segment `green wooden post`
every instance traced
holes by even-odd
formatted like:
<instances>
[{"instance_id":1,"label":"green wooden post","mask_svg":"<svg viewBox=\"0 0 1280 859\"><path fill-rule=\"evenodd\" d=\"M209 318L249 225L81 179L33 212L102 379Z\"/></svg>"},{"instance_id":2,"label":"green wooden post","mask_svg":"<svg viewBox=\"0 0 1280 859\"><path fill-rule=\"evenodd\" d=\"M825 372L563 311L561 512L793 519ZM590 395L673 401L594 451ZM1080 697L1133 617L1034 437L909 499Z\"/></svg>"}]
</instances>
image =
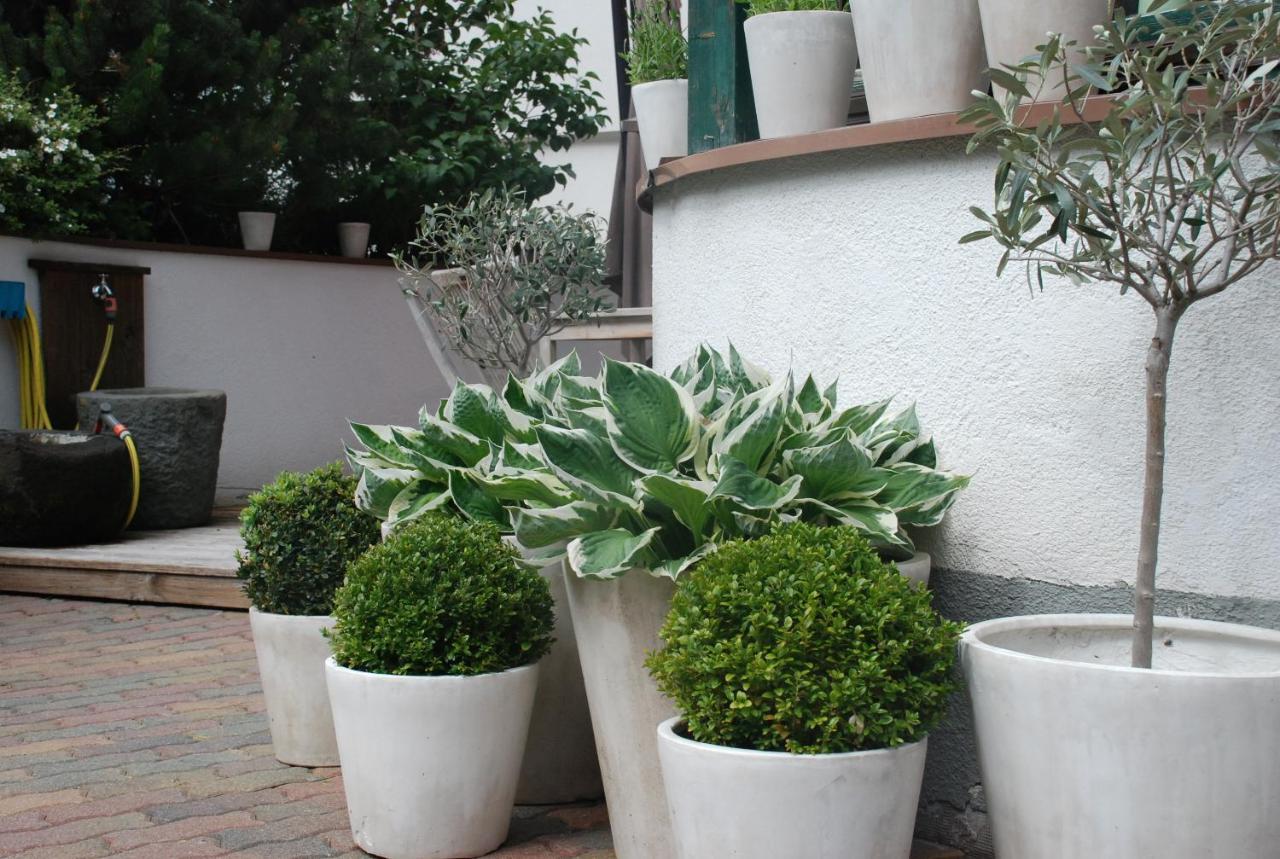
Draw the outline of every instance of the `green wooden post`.
<instances>
[{"instance_id":1,"label":"green wooden post","mask_svg":"<svg viewBox=\"0 0 1280 859\"><path fill-rule=\"evenodd\" d=\"M689 150L691 154L759 138L743 29L746 8L735 0L689 0Z\"/></svg>"}]
</instances>

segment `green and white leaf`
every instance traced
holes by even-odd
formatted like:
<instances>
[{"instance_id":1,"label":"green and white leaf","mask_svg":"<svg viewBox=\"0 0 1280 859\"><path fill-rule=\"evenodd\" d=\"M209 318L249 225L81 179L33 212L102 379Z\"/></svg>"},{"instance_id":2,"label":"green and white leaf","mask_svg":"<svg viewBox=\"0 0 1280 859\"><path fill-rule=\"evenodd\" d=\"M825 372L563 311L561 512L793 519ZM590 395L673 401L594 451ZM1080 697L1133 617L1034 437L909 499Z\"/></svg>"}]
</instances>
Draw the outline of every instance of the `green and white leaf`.
<instances>
[{"instance_id":1,"label":"green and white leaf","mask_svg":"<svg viewBox=\"0 0 1280 859\"><path fill-rule=\"evenodd\" d=\"M715 486L709 481L695 480L671 475L657 474L641 478L638 483L644 493L672 510L677 519L698 539L702 538L714 518L714 513L709 504L710 495Z\"/></svg>"},{"instance_id":2,"label":"green and white leaf","mask_svg":"<svg viewBox=\"0 0 1280 859\"><path fill-rule=\"evenodd\" d=\"M447 508L452 501L449 491L438 483L422 479L412 481L404 487L389 506L386 521L394 526L399 525L433 511Z\"/></svg>"},{"instance_id":3,"label":"green and white leaf","mask_svg":"<svg viewBox=\"0 0 1280 859\"><path fill-rule=\"evenodd\" d=\"M795 500L799 496L802 480L799 475L792 476L780 484L772 480L762 477L738 460L727 457L721 464L721 474L711 494L712 499L724 499L739 510L751 512L776 511Z\"/></svg>"},{"instance_id":4,"label":"green and white leaf","mask_svg":"<svg viewBox=\"0 0 1280 859\"><path fill-rule=\"evenodd\" d=\"M521 546L531 549L538 549L562 543L585 534L612 529L617 523L619 516L618 512L600 505L587 502L575 501L560 507L550 508L518 508L512 512L512 522L515 535Z\"/></svg>"},{"instance_id":5,"label":"green and white leaf","mask_svg":"<svg viewBox=\"0 0 1280 859\"><path fill-rule=\"evenodd\" d=\"M614 579L637 567L648 567L655 561L649 547L659 529L655 527L638 534L619 529L600 531L586 534L571 541L567 549L567 562L576 575L582 578L601 579Z\"/></svg>"},{"instance_id":6,"label":"green and white leaf","mask_svg":"<svg viewBox=\"0 0 1280 859\"><path fill-rule=\"evenodd\" d=\"M369 425L351 422L350 426L358 441L366 447L368 451L388 465L410 468L414 467L414 462L408 453L400 449L392 434L392 427L384 425Z\"/></svg>"},{"instance_id":7,"label":"green and white leaf","mask_svg":"<svg viewBox=\"0 0 1280 859\"><path fill-rule=\"evenodd\" d=\"M847 437L824 446L789 451L784 454L784 468L786 473L800 476L803 481L803 493L805 497L834 503L851 499L870 498L883 490L891 477L891 472L876 467L867 451Z\"/></svg>"},{"instance_id":8,"label":"green and white leaf","mask_svg":"<svg viewBox=\"0 0 1280 859\"><path fill-rule=\"evenodd\" d=\"M384 520L388 518L390 509L399 494L418 477L415 469L363 468L356 490L355 499L356 506L363 511L377 518Z\"/></svg>"},{"instance_id":9,"label":"green and white leaf","mask_svg":"<svg viewBox=\"0 0 1280 859\"><path fill-rule=\"evenodd\" d=\"M449 474L449 493L458 509L470 519L496 525L503 531L510 531L509 515L499 500L488 492L484 486L468 471L457 469Z\"/></svg>"},{"instance_id":10,"label":"green and white leaf","mask_svg":"<svg viewBox=\"0 0 1280 859\"><path fill-rule=\"evenodd\" d=\"M615 361L605 358L603 404L606 410L606 426L610 443L620 459L638 471L648 473L676 471L679 464L693 457L697 443L695 432L699 414L688 391L668 378L642 365Z\"/></svg>"}]
</instances>

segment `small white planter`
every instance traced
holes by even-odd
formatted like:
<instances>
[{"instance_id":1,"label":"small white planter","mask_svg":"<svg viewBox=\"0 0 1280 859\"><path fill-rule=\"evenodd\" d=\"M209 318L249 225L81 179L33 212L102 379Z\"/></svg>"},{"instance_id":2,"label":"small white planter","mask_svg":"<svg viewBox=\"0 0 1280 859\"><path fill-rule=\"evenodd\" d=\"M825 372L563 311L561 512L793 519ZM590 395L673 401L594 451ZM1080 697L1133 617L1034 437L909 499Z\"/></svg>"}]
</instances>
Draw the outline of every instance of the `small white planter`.
<instances>
[{"instance_id":1,"label":"small white planter","mask_svg":"<svg viewBox=\"0 0 1280 859\"><path fill-rule=\"evenodd\" d=\"M844 126L847 120L858 53L852 18L846 11L796 11L770 13L751 17L743 24L759 129L762 139L796 135Z\"/></svg>"},{"instance_id":2,"label":"small white planter","mask_svg":"<svg viewBox=\"0 0 1280 859\"><path fill-rule=\"evenodd\" d=\"M879 122L963 110L973 102L972 91L987 89L986 56L977 0L852 0L851 5L870 119Z\"/></svg>"},{"instance_id":3,"label":"small white planter","mask_svg":"<svg viewBox=\"0 0 1280 859\"><path fill-rule=\"evenodd\" d=\"M1057 33L1084 46L1094 42L1093 27L1109 21L1111 0L978 0L989 67L1018 64L1036 51L1036 46L1044 43L1049 32ZM1046 87L1039 100L1046 101L1060 99L1064 93L1061 83ZM1002 89L996 86L996 96L1000 96Z\"/></svg>"},{"instance_id":4,"label":"small white planter","mask_svg":"<svg viewBox=\"0 0 1280 859\"><path fill-rule=\"evenodd\" d=\"M566 568L567 589L592 718L616 856L620 859L671 859L675 854L658 756L655 726L675 714L673 704L660 692L644 665L646 653L661 647L659 633L676 586L670 580L656 578L636 569L612 581L583 580Z\"/></svg>"},{"instance_id":5,"label":"small white planter","mask_svg":"<svg viewBox=\"0 0 1280 859\"><path fill-rule=\"evenodd\" d=\"M338 224L338 232L341 255L348 258L362 258L366 257L370 228L370 224L362 222L343 222Z\"/></svg>"},{"instance_id":6,"label":"small white planter","mask_svg":"<svg viewBox=\"0 0 1280 859\"><path fill-rule=\"evenodd\" d=\"M891 749L840 754L804 755L736 749L697 742L677 733L678 717L664 721L657 731L662 768L679 859L730 857L737 859L777 859L781 857L821 859L906 859L910 853L928 740Z\"/></svg>"},{"instance_id":7,"label":"small white planter","mask_svg":"<svg viewBox=\"0 0 1280 859\"><path fill-rule=\"evenodd\" d=\"M654 81L636 85L631 90L646 168L651 171L658 167L662 158L687 156L688 152L688 81L684 79Z\"/></svg>"},{"instance_id":8,"label":"small white planter","mask_svg":"<svg viewBox=\"0 0 1280 859\"><path fill-rule=\"evenodd\" d=\"M239 222L243 245L244 249L252 251L269 251L271 247L276 214L271 212L257 212L243 211L238 213Z\"/></svg>"},{"instance_id":9,"label":"small white planter","mask_svg":"<svg viewBox=\"0 0 1280 859\"><path fill-rule=\"evenodd\" d=\"M359 848L386 859L450 859L479 856L494 850L506 839L537 681L537 665L477 676L403 677L354 671L338 666L331 657L325 665L342 763L343 778L353 837Z\"/></svg>"},{"instance_id":10,"label":"small white planter","mask_svg":"<svg viewBox=\"0 0 1280 859\"><path fill-rule=\"evenodd\" d=\"M912 581L925 586L929 583L931 571L931 556L924 552L917 552L908 560L894 562L901 573Z\"/></svg>"},{"instance_id":11,"label":"small white planter","mask_svg":"<svg viewBox=\"0 0 1280 859\"><path fill-rule=\"evenodd\" d=\"M322 631L333 627L333 618L328 616L293 616L261 612L251 608L250 620L275 757L282 763L310 767L338 765L338 753L325 678L324 662L331 654L330 644Z\"/></svg>"},{"instance_id":12,"label":"small white planter","mask_svg":"<svg viewBox=\"0 0 1280 859\"><path fill-rule=\"evenodd\" d=\"M1243 626L1182 619L1156 618L1154 671L1128 668L1132 618L1126 615L1047 615L993 620L970 627L961 638L961 656L973 705L980 761L997 856L1012 859L1059 859L1066 857L1152 857L1180 859L1275 856L1280 840L1280 633Z\"/></svg>"}]
</instances>

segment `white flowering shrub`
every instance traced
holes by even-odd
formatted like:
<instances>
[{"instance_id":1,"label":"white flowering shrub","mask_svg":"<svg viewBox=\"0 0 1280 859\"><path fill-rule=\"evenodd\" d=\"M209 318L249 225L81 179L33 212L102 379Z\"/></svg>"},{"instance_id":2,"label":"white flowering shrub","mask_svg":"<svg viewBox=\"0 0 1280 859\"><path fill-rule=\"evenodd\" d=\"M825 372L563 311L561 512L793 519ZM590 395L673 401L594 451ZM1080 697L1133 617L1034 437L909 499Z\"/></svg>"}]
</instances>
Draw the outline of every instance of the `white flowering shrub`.
<instances>
[{"instance_id":1,"label":"white flowering shrub","mask_svg":"<svg viewBox=\"0 0 1280 859\"><path fill-rule=\"evenodd\" d=\"M0 69L0 232L28 235L65 235L85 232L100 216L99 211L105 199L108 177L120 159L117 153L96 154L85 146L85 137L104 120L67 90L45 98L32 95L13 72Z\"/></svg>"}]
</instances>

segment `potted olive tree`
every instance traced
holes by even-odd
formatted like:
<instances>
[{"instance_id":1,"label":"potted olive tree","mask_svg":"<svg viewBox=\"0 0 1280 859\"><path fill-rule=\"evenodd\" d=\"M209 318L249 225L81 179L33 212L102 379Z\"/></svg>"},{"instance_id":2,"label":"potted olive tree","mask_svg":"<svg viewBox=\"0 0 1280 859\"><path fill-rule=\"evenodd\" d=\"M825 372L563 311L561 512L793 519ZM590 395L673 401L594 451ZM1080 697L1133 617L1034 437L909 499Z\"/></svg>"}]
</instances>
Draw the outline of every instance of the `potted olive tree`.
<instances>
[{"instance_id":1,"label":"potted olive tree","mask_svg":"<svg viewBox=\"0 0 1280 859\"><path fill-rule=\"evenodd\" d=\"M760 136L766 138L790 136L844 126L847 121L858 55L853 19L845 8L845 0L738 0L748 6L749 17L743 25Z\"/></svg>"},{"instance_id":2,"label":"potted olive tree","mask_svg":"<svg viewBox=\"0 0 1280 859\"><path fill-rule=\"evenodd\" d=\"M338 758L324 675L324 662L331 650L322 632L333 624L330 612L335 591L342 585L347 565L378 541L378 521L359 510L352 501L356 482L335 463L305 474L285 472L250 498L241 518L245 549L238 554L238 572L251 605L250 618L274 752L283 763L304 766L334 766Z\"/></svg>"},{"instance_id":3,"label":"potted olive tree","mask_svg":"<svg viewBox=\"0 0 1280 859\"><path fill-rule=\"evenodd\" d=\"M681 26L679 12L661 2L654 2L638 9L631 19L628 51L624 53L646 166L650 170L656 169L662 158L688 155L688 44Z\"/></svg>"},{"instance_id":4,"label":"potted olive tree","mask_svg":"<svg viewBox=\"0 0 1280 859\"><path fill-rule=\"evenodd\" d=\"M755 541L731 541L720 546L677 591L662 630L663 647L647 660L660 688L675 701L680 714L658 727L658 746L678 858L733 856L739 859L881 857L905 857L910 853L930 729L941 719L954 684L955 643L961 627L937 616L927 591L902 576L853 528L790 523Z\"/></svg>"},{"instance_id":5,"label":"potted olive tree","mask_svg":"<svg viewBox=\"0 0 1280 859\"><path fill-rule=\"evenodd\" d=\"M1280 839L1280 651L1280 632L1154 614L1165 467L1170 370L1174 337L1189 309L1222 292L1268 288L1256 275L1280 254L1280 76L1280 20L1269 3L1205 4L1182 21L1167 20L1159 38L1150 42L1142 26L1120 15L1101 32L1085 63L1075 64L1071 43L1052 37L1040 56L1020 66L1006 99L983 98L965 117L979 127L971 146L991 146L999 153L994 210L974 210L986 226L965 239L993 238L1005 249L1000 264L1026 265L1035 283L1054 276L1107 285L1149 304L1155 327L1146 355L1145 475L1139 524L1134 614L1005 618L969 628L961 644L973 702L984 782L998 852L1021 859L1064 856L1273 856ZM1022 103L1041 75L1067 81L1068 92L1055 112L1025 125ZM1095 122L1075 122L1091 89L1113 92L1104 117Z\"/></svg>"},{"instance_id":6,"label":"potted olive tree","mask_svg":"<svg viewBox=\"0 0 1280 859\"><path fill-rule=\"evenodd\" d=\"M551 597L543 580L521 562L518 551L502 543L496 528L447 516L429 516L408 524L351 565L334 604L333 653L326 666L353 838L363 850L390 859L448 859L479 856L497 849L507 835L536 687L539 659L548 651L554 622Z\"/></svg>"}]
</instances>

